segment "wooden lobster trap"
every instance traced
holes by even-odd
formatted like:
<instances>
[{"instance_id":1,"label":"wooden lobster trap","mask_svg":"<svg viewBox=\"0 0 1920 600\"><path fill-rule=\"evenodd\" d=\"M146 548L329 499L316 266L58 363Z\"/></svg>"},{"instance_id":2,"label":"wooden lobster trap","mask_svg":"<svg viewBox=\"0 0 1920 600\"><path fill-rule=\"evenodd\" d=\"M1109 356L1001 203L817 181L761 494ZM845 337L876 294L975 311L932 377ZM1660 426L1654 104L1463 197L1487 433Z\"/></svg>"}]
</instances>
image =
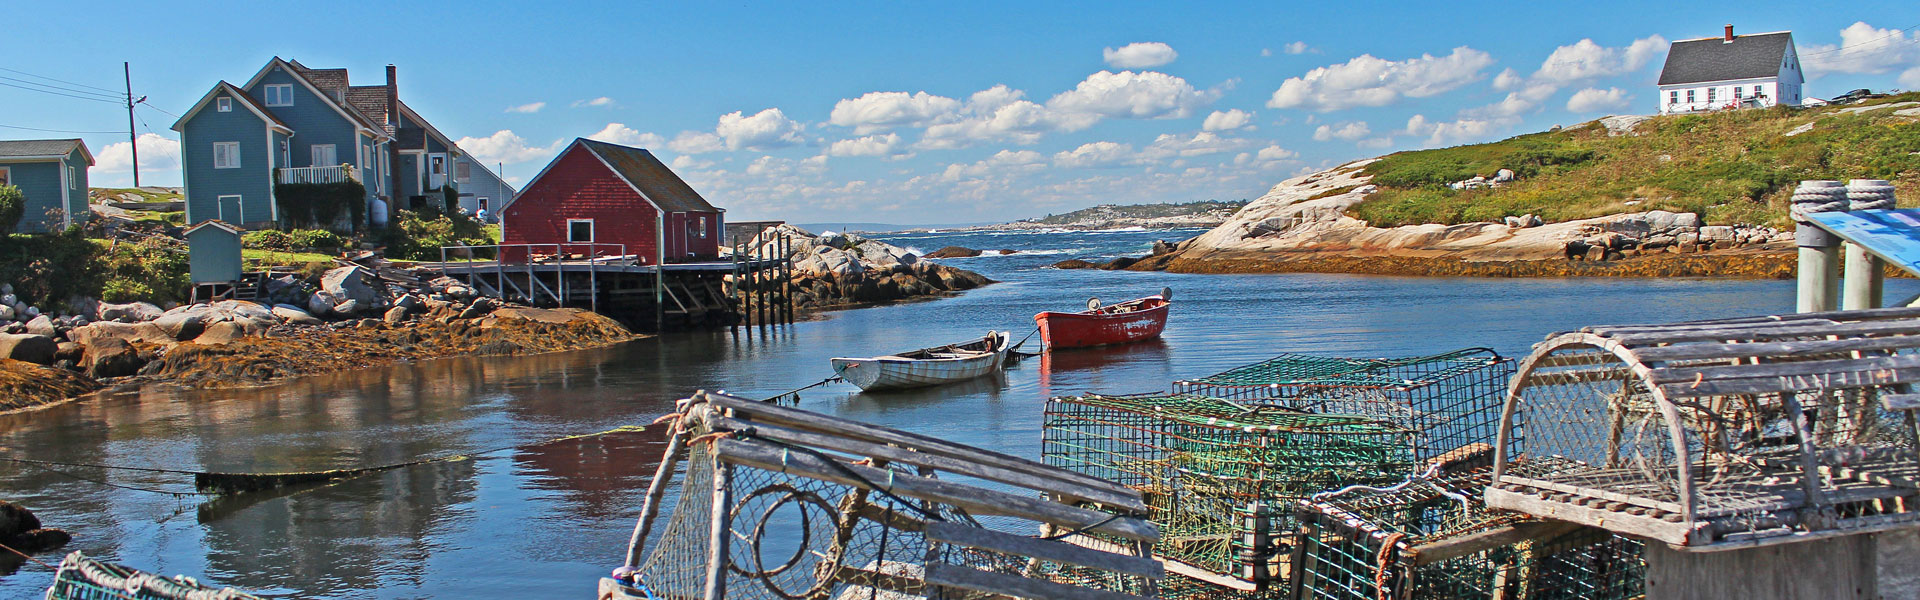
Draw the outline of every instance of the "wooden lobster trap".
<instances>
[{"instance_id":1,"label":"wooden lobster trap","mask_svg":"<svg viewBox=\"0 0 1920 600\"><path fill-rule=\"evenodd\" d=\"M1149 554L1159 534L1145 516L1147 507L1136 490L1020 458L919 435L729 396L701 393L680 402L668 451L651 485L624 566L599 586L602 599L653 598L755 599L1062 598L1118 600L1153 597L1163 568ZM663 524L655 523L683 454L686 463L676 499Z\"/></svg>"}]
</instances>

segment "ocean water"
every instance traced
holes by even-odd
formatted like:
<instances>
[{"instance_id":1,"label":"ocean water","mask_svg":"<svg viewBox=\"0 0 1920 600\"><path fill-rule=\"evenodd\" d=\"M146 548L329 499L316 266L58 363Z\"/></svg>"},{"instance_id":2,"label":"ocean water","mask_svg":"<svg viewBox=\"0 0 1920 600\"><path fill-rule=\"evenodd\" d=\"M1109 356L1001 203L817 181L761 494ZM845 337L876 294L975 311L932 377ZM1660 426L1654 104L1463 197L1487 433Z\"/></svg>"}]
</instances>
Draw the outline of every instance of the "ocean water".
<instances>
[{"instance_id":1,"label":"ocean water","mask_svg":"<svg viewBox=\"0 0 1920 600\"><path fill-rule=\"evenodd\" d=\"M1164 390L1173 379L1201 376L1286 351L1372 357L1412 355L1480 345L1516 357L1549 334L1594 324L1657 322L1789 311L1794 299L1792 281L1413 278L1334 275L1195 275L1050 269L1046 265L1069 258L1102 259L1144 252L1154 239L1183 240L1199 231L1118 231L952 232L881 236L894 244L929 251L948 245L1017 252L943 261L1003 282L951 298L832 313L790 326L669 335L602 349L519 358L459 358L313 377L270 388L222 391L154 387L0 418L0 445L17 456L51 460L233 472L311 470L399 463L427 456L515 446L467 461L432 463L299 492L210 502L151 491L189 491L192 483L177 477L75 468L0 467L0 496L36 510L47 525L74 532L72 548L150 571L186 575L273 595L318 598L591 597L597 579L618 564L665 437L657 430L535 446L529 442L649 422L696 389L723 390L749 397L768 397L828 377L828 357L884 354L956 341L1000 329L1027 336L1035 311L1081 308L1090 296L1113 302L1173 289L1175 305L1164 339L1120 347L1061 352L1023 361L997 377L906 394L870 395L839 383L802 392L801 407L1037 458L1043 401L1050 396L1096 391L1120 393ZM37 598L52 578L49 569L30 562L0 580L0 598ZM1890 299L1920 294L1920 282L1896 279L1887 285Z\"/></svg>"}]
</instances>

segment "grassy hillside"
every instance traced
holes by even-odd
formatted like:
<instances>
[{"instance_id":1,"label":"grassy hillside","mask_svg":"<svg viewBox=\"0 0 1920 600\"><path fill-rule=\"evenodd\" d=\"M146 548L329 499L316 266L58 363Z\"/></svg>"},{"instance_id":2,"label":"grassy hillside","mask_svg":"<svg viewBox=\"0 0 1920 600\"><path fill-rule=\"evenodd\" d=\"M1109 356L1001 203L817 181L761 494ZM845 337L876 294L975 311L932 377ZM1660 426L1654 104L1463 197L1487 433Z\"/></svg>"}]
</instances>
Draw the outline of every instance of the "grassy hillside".
<instances>
[{"instance_id":1,"label":"grassy hillside","mask_svg":"<svg viewBox=\"0 0 1920 600\"><path fill-rule=\"evenodd\" d=\"M1486 221L1532 213L1552 222L1655 209L1701 213L1708 223L1787 225L1787 200L1799 180L1869 178L1895 180L1904 206L1920 206L1920 119L1893 115L1893 107L1846 113L1846 107L1749 110L1654 118L1636 126L1635 134L1612 136L1598 121L1579 127L1520 136L1498 142L1391 154L1365 168L1381 188L1354 209L1354 215L1378 226ZM1503 188L1455 191L1446 184L1480 175L1491 176L1502 167L1515 171L1520 180ZM1918 92L1872 101L1873 106L1920 100ZM1785 135L1811 125L1810 129L1792 136Z\"/></svg>"}]
</instances>

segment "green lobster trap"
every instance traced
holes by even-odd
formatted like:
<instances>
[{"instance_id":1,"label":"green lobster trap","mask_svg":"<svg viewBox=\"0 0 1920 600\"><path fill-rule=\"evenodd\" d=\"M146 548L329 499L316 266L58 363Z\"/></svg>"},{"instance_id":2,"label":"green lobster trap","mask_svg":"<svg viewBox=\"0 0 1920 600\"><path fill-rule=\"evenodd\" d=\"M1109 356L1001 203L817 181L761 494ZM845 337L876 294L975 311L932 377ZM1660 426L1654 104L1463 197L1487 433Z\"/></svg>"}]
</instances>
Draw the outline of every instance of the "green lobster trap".
<instances>
[{"instance_id":1,"label":"green lobster trap","mask_svg":"<svg viewBox=\"0 0 1920 600\"><path fill-rule=\"evenodd\" d=\"M1278 550L1293 527L1289 505L1314 493L1355 484L1385 484L1404 480L1414 469L1410 431L1366 416L1313 414L1271 405L1241 405L1222 399L1180 394L1152 394L1121 396L1093 395L1051 398L1044 413L1042 454L1047 464L1121 484L1142 493L1161 535L1153 550L1166 564L1171 584L1183 577L1244 592L1265 592L1285 574L1284 554Z\"/></svg>"},{"instance_id":2,"label":"green lobster trap","mask_svg":"<svg viewBox=\"0 0 1920 600\"><path fill-rule=\"evenodd\" d=\"M1321 600L1504 599L1549 600L1622 600L1644 596L1645 565L1641 542L1596 529L1565 522L1532 520L1519 513L1488 509L1481 495L1491 479L1491 469L1483 467L1461 474L1416 478L1388 488L1356 488L1320 494L1295 504L1300 530L1290 563L1295 569L1289 578L1292 598Z\"/></svg>"},{"instance_id":3,"label":"green lobster trap","mask_svg":"<svg viewBox=\"0 0 1920 600\"><path fill-rule=\"evenodd\" d=\"M166 577L95 559L76 551L67 555L59 565L52 584L44 597L48 600L264 600L258 596L240 590L204 584L187 576Z\"/></svg>"},{"instance_id":4,"label":"green lobster trap","mask_svg":"<svg viewBox=\"0 0 1920 600\"><path fill-rule=\"evenodd\" d=\"M1486 348L1470 348L1440 354L1398 358L1344 358L1288 353L1205 377L1174 382L1174 392L1281 406L1309 412L1369 416L1414 431L1414 457L1424 461L1472 444L1494 445L1500 428L1498 423L1507 385L1514 372L1514 362Z\"/></svg>"}]
</instances>

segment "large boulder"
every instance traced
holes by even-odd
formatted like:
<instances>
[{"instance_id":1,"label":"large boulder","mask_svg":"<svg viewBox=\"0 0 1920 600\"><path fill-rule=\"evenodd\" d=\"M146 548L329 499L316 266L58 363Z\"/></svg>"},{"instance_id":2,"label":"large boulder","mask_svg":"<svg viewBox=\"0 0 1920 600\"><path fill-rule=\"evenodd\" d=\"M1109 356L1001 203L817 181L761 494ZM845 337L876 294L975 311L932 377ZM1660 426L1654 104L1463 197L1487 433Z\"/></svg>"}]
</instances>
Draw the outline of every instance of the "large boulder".
<instances>
[{"instance_id":1,"label":"large boulder","mask_svg":"<svg viewBox=\"0 0 1920 600\"><path fill-rule=\"evenodd\" d=\"M160 317L164 312L156 305L144 302L137 302L121 304L103 303L99 305L97 315L100 320L107 321L116 321L124 323L132 323L150 321Z\"/></svg>"},{"instance_id":2,"label":"large boulder","mask_svg":"<svg viewBox=\"0 0 1920 600\"><path fill-rule=\"evenodd\" d=\"M306 311L287 304L278 304L271 309L272 314L287 323L298 325L320 325L325 323L321 320L315 317Z\"/></svg>"},{"instance_id":3,"label":"large boulder","mask_svg":"<svg viewBox=\"0 0 1920 600\"><path fill-rule=\"evenodd\" d=\"M974 249L957 246L947 246L926 255L927 258L958 258L979 256L982 251Z\"/></svg>"},{"instance_id":4,"label":"large boulder","mask_svg":"<svg viewBox=\"0 0 1920 600\"><path fill-rule=\"evenodd\" d=\"M387 310L383 317L383 321L390 325L397 325L405 322L408 315L408 309L400 306L394 306Z\"/></svg>"},{"instance_id":5,"label":"large boulder","mask_svg":"<svg viewBox=\"0 0 1920 600\"><path fill-rule=\"evenodd\" d=\"M182 312L164 315L150 323L164 332L175 341L183 341L192 340L200 334L209 320L204 311Z\"/></svg>"},{"instance_id":6,"label":"large boulder","mask_svg":"<svg viewBox=\"0 0 1920 600\"><path fill-rule=\"evenodd\" d=\"M324 316L330 313L335 305L339 304L341 300L324 291L314 293L310 296L307 302L307 310L311 315L318 316Z\"/></svg>"},{"instance_id":7,"label":"large boulder","mask_svg":"<svg viewBox=\"0 0 1920 600\"><path fill-rule=\"evenodd\" d=\"M58 352L58 345L52 337L32 334L0 334L0 359L10 359L44 365L53 363Z\"/></svg>"},{"instance_id":8,"label":"large boulder","mask_svg":"<svg viewBox=\"0 0 1920 600\"><path fill-rule=\"evenodd\" d=\"M269 326L260 321L247 319L210 324L203 333L191 342L201 345L219 345L229 343L245 337L263 334Z\"/></svg>"},{"instance_id":9,"label":"large boulder","mask_svg":"<svg viewBox=\"0 0 1920 600\"><path fill-rule=\"evenodd\" d=\"M136 374L147 363L127 341L116 338L105 338L87 347L83 365L89 376L96 378L118 377Z\"/></svg>"},{"instance_id":10,"label":"large boulder","mask_svg":"<svg viewBox=\"0 0 1920 600\"><path fill-rule=\"evenodd\" d=\"M258 303L242 300L226 300L212 304L214 308L231 314L236 320L240 319L273 321L277 320L272 313L269 308Z\"/></svg>"},{"instance_id":11,"label":"large boulder","mask_svg":"<svg viewBox=\"0 0 1920 600\"><path fill-rule=\"evenodd\" d=\"M43 336L50 338L60 337L60 331L56 326L52 317L42 314L26 322L26 330L28 334Z\"/></svg>"},{"instance_id":12,"label":"large boulder","mask_svg":"<svg viewBox=\"0 0 1920 600\"><path fill-rule=\"evenodd\" d=\"M342 301L358 301L361 306L372 307L380 299L375 287L377 280L372 272L363 267L355 265L328 270L321 278L321 287L323 291Z\"/></svg>"},{"instance_id":13,"label":"large boulder","mask_svg":"<svg viewBox=\"0 0 1920 600\"><path fill-rule=\"evenodd\" d=\"M371 306L371 303L364 303L358 300L349 299L341 302L332 307L332 312L342 315L351 315L363 309Z\"/></svg>"},{"instance_id":14,"label":"large boulder","mask_svg":"<svg viewBox=\"0 0 1920 600\"><path fill-rule=\"evenodd\" d=\"M0 304L0 322L11 321L15 316L15 311L10 305Z\"/></svg>"},{"instance_id":15,"label":"large boulder","mask_svg":"<svg viewBox=\"0 0 1920 600\"><path fill-rule=\"evenodd\" d=\"M846 249L851 245L851 241L846 235L834 232L827 232L820 235L813 240L816 245L838 249Z\"/></svg>"},{"instance_id":16,"label":"large boulder","mask_svg":"<svg viewBox=\"0 0 1920 600\"><path fill-rule=\"evenodd\" d=\"M817 270L811 273L815 275L828 274L839 276L849 276L863 272L865 268L858 256L848 251L827 247L817 248L813 258L817 258L818 262L809 266Z\"/></svg>"}]
</instances>

